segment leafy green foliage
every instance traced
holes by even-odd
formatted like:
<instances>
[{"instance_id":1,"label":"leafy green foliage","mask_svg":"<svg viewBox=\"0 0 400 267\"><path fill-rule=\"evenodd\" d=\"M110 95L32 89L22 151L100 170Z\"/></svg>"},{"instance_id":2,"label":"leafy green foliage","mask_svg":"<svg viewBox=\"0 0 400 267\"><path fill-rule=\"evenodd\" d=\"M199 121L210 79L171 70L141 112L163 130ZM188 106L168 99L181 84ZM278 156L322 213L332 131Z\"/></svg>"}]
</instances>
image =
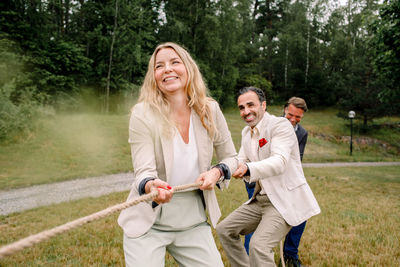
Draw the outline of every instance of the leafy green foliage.
<instances>
[{"instance_id":1,"label":"leafy green foliage","mask_svg":"<svg viewBox=\"0 0 400 267\"><path fill-rule=\"evenodd\" d=\"M15 90L15 83L9 83L3 85L0 89L0 140L2 141L6 140L9 141L11 140L22 132L31 129L32 125L32 121L33 115L35 110L32 104L26 101L17 105L11 101L10 97L11 93Z\"/></svg>"},{"instance_id":2,"label":"leafy green foliage","mask_svg":"<svg viewBox=\"0 0 400 267\"><path fill-rule=\"evenodd\" d=\"M379 96L383 101L392 105L395 105L397 110L394 112L399 112L400 108L399 101L400 103L400 23L400 2L395 0L391 1L387 0L380 10L379 13L379 17L372 22L370 26L374 34L370 41L374 57L373 63L378 74L384 79L387 86L384 90L381 91Z\"/></svg>"},{"instance_id":3,"label":"leafy green foliage","mask_svg":"<svg viewBox=\"0 0 400 267\"><path fill-rule=\"evenodd\" d=\"M50 96L55 96L60 92L72 92L76 90L76 83L80 83L85 82L85 78L83 74L89 73L91 69L90 65L91 61L83 55L83 50L72 43L61 40L52 40L46 50L38 50L33 56L32 62L30 62L34 67L33 75L35 84L40 85L41 92L45 93Z\"/></svg>"},{"instance_id":4,"label":"leafy green foliage","mask_svg":"<svg viewBox=\"0 0 400 267\"><path fill-rule=\"evenodd\" d=\"M268 101L274 100L275 98L275 93L272 89L272 84L264 77L260 75L256 74L252 74L245 77L244 77L243 81L238 81L238 85L240 85L240 87L250 86L254 86L259 88L263 90L267 97Z\"/></svg>"},{"instance_id":5,"label":"leafy green foliage","mask_svg":"<svg viewBox=\"0 0 400 267\"><path fill-rule=\"evenodd\" d=\"M228 106L234 104L234 91L236 83L239 78L239 70L237 66L238 57L242 56L244 52L243 45L244 40L240 39L242 35L243 27L243 14L240 9L243 5L242 1L236 5L230 0L213 2L201 0L193 1L180 1L175 0L165 2L164 11L166 23L162 24L160 28L159 38L162 42L167 41L177 42L187 48L197 62L210 90L211 95L224 106Z\"/></svg>"},{"instance_id":6,"label":"leafy green foliage","mask_svg":"<svg viewBox=\"0 0 400 267\"><path fill-rule=\"evenodd\" d=\"M31 130L34 124L33 116L37 113L37 108L29 90L21 89L24 84L29 86L30 82L28 76L23 71L23 59L18 53L18 46L13 42L5 38L1 38L0 41L0 97L0 141L11 141L24 132Z\"/></svg>"},{"instance_id":7,"label":"leafy green foliage","mask_svg":"<svg viewBox=\"0 0 400 267\"><path fill-rule=\"evenodd\" d=\"M399 1L386 1L381 6L378 0L361 0L349 1L343 6L324 0L235 0L210 1L206 0L125 0L49 1L5 0L0 2L0 30L6 38L15 42L22 49L19 53L23 62L23 75L15 80L15 88L9 96L13 103L19 103L27 93L36 101L56 106L62 103L64 109L70 103L74 110L79 109L79 94L83 93L82 88L96 88L100 104L104 103L105 87L113 95L124 95L127 88L141 84L147 69L148 59L158 43L169 41L177 42L187 48L197 62L206 81L211 95L225 107L234 105L235 91L242 86L253 85L262 87L272 100L283 101L294 95L305 98L310 107L339 105L345 109L355 109L363 118L365 125L372 119L383 115L400 113L399 66ZM11 75L7 69L2 75ZM115 17L118 22L114 28ZM107 77L111 66L110 78Z\"/></svg>"},{"instance_id":8,"label":"leafy green foliage","mask_svg":"<svg viewBox=\"0 0 400 267\"><path fill-rule=\"evenodd\" d=\"M377 74L374 70L375 58L374 51L374 47L371 47L371 42L366 41L373 36L369 22L376 19L373 11L378 9L378 5L373 5L362 7L358 13L352 14L350 23L344 28L343 37L348 37L342 40L348 49L348 56L343 67L346 71L345 75L342 75L345 88L340 95L339 104L342 107L346 117L349 110L355 110L362 122L362 130L368 130L368 124L372 119L394 114L398 114L400 110L398 104L388 105L387 101L381 97L382 93L386 91L387 83L382 75ZM354 10L357 6L355 4Z\"/></svg>"}]
</instances>

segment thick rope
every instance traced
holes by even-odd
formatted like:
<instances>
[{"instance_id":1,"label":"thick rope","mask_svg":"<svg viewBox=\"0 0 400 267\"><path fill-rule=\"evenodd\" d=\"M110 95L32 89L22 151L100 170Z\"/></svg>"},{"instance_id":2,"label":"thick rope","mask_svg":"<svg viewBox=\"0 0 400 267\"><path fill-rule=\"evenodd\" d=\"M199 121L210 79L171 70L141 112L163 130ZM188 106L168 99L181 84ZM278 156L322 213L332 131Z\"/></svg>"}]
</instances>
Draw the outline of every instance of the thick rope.
<instances>
[{"instance_id":1,"label":"thick rope","mask_svg":"<svg viewBox=\"0 0 400 267\"><path fill-rule=\"evenodd\" d=\"M78 219L59 226L48 230L43 231L37 234L29 236L25 238L0 248L0 259L13 254L24 249L44 241L62 233L91 222L105 217L109 215L122 210L138 204L138 203L152 200L152 199L158 195L158 190L147 194L146 194L133 200L115 205L103 210L98 212ZM193 188L199 188L202 183L192 183L173 187L175 193L177 192ZM285 267L285 264L283 258L283 243L281 240L280 245L280 255L282 266Z\"/></svg>"},{"instance_id":2,"label":"thick rope","mask_svg":"<svg viewBox=\"0 0 400 267\"><path fill-rule=\"evenodd\" d=\"M146 194L130 201L118 204L110 207L101 211L95 213L75 220L48 230L43 231L37 234L29 236L25 238L0 248L0 259L6 256L9 256L19 251L32 246L62 233L91 222L102 218L114 213L138 204L138 203L152 200L152 199L158 195L158 190L147 194ZM201 184L199 183L192 183L173 187L174 192L177 192L193 188L199 188Z\"/></svg>"}]
</instances>

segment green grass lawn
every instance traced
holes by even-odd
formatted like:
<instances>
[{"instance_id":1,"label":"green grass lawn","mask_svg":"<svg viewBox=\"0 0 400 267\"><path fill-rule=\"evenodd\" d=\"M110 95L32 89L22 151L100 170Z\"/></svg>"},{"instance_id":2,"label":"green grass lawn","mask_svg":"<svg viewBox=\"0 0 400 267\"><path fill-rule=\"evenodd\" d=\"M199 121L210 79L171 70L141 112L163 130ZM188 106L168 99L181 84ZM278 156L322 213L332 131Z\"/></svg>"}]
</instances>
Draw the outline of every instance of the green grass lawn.
<instances>
[{"instance_id":1,"label":"green grass lawn","mask_svg":"<svg viewBox=\"0 0 400 267\"><path fill-rule=\"evenodd\" d=\"M305 168L305 173L311 187L320 205L322 212L308 221L299 250L300 257L306 266L400 266L400 219L400 166L387 167L327 168ZM122 232L116 221L116 214L65 233L0 260L0 266L124 266L122 243ZM91 198L39 208L24 212L0 217L0 247L25 237L95 212L124 201L128 192L112 194L98 198ZM247 199L243 183L239 180L233 180L228 190L216 193L222 212L222 217L226 216ZM217 244L226 267L229 265L217 237L215 236ZM168 255L166 266L177 266ZM279 253L275 253L277 262Z\"/></svg>"},{"instance_id":2,"label":"green grass lawn","mask_svg":"<svg viewBox=\"0 0 400 267\"><path fill-rule=\"evenodd\" d=\"M130 148L127 142L128 138L128 115L109 115L75 114L73 115L58 115L53 118L41 119L38 123L37 129L34 135L27 137L24 141L14 144L0 145L0 189L5 189L59 181L120 172L131 170Z\"/></svg>"},{"instance_id":3,"label":"green grass lawn","mask_svg":"<svg viewBox=\"0 0 400 267\"><path fill-rule=\"evenodd\" d=\"M129 114L117 115L76 114L60 114L52 117L42 118L38 121L36 129L33 133L17 143L9 144L4 143L0 144L0 190L86 177L107 174L132 171L129 145L127 144ZM376 145L366 146L354 144L353 156L349 156L349 142L338 141L336 137L349 135L348 121L336 117L337 110L331 109L312 111L306 113L302 123L310 133L303 162L361 161L396 161L400 160L399 152ZM236 148L240 148L241 131L244 126L237 109L232 108L224 111ZM383 129L371 131L370 137L379 138L398 146L400 142L400 133L398 129ZM267 109L272 114L279 116L283 113L281 107L272 106ZM399 121L399 118L384 118L383 120ZM361 135L355 132L355 138Z\"/></svg>"}]
</instances>

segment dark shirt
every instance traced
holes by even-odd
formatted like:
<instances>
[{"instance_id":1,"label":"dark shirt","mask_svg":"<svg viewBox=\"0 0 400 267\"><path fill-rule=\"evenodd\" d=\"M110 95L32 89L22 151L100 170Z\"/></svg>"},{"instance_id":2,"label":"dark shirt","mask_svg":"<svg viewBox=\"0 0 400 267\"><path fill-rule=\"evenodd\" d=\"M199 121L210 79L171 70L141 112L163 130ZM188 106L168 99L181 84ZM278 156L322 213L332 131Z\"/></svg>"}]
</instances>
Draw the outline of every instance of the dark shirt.
<instances>
[{"instance_id":1,"label":"dark shirt","mask_svg":"<svg viewBox=\"0 0 400 267\"><path fill-rule=\"evenodd\" d=\"M303 156L306 144L307 143L308 133L300 124L297 124L297 130L295 131L298 141L299 145L300 157L302 161L303 157Z\"/></svg>"}]
</instances>

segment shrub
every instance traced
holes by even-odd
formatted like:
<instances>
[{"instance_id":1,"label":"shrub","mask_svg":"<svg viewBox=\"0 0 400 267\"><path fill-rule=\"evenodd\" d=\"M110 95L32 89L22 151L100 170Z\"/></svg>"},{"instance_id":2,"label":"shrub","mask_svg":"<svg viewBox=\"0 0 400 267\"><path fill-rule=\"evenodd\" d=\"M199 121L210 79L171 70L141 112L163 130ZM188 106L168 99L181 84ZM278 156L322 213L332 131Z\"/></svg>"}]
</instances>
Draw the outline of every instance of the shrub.
<instances>
[{"instance_id":1,"label":"shrub","mask_svg":"<svg viewBox=\"0 0 400 267\"><path fill-rule=\"evenodd\" d=\"M13 41L0 37L0 140L2 141L6 140L10 141L20 134L32 129L34 122L33 117L37 110L37 102L33 96L37 91L36 87L32 85L30 78L24 72L24 61L26 57L21 56L21 51L19 51L18 47ZM37 94L36 98L40 96Z\"/></svg>"},{"instance_id":2,"label":"shrub","mask_svg":"<svg viewBox=\"0 0 400 267\"><path fill-rule=\"evenodd\" d=\"M34 123L34 118L37 111L37 107L34 101L31 101L31 97L27 95L21 99L18 104L13 103L10 98L11 94L15 89L15 83L14 81L4 84L0 89L0 141L11 141L15 140L15 137L19 135L28 131L32 130Z\"/></svg>"}]
</instances>

